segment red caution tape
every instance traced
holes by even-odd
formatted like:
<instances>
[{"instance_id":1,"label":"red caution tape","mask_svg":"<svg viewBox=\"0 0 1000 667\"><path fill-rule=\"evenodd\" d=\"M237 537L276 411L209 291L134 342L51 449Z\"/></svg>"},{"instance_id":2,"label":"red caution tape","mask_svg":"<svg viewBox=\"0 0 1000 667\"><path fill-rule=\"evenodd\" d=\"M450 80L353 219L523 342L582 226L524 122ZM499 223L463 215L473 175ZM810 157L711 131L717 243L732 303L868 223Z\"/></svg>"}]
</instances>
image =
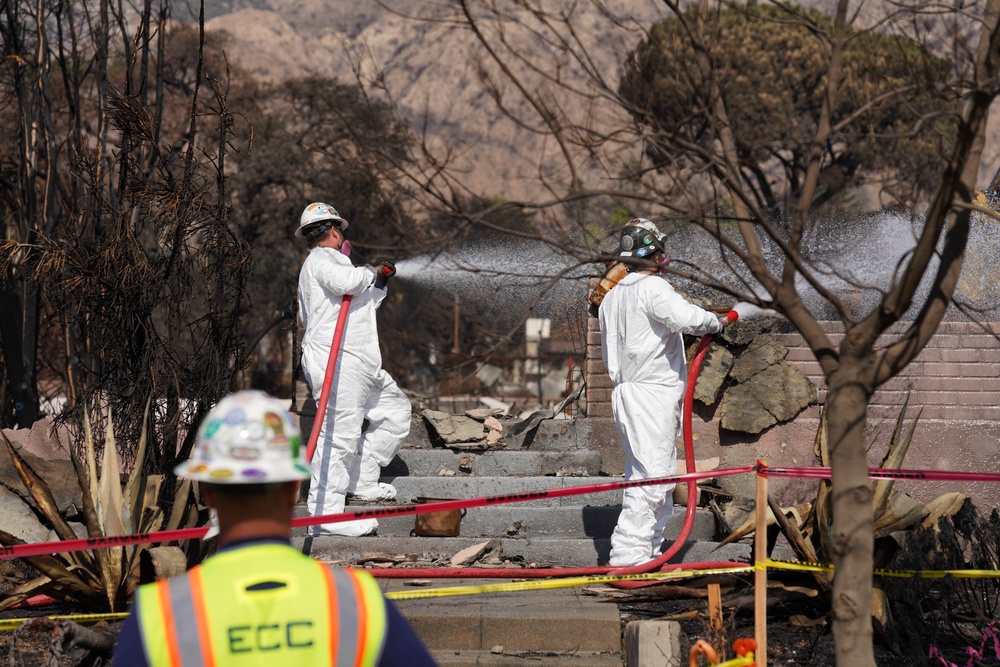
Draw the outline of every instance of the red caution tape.
<instances>
[{"instance_id":1,"label":"red caution tape","mask_svg":"<svg viewBox=\"0 0 1000 667\"><path fill-rule=\"evenodd\" d=\"M869 475L870 479L893 480L952 481L1000 482L1000 473L991 473L906 469L893 469L869 468ZM764 467L758 473L779 476L818 479L828 479L832 476L829 467Z\"/></svg>"},{"instance_id":2,"label":"red caution tape","mask_svg":"<svg viewBox=\"0 0 1000 667\"><path fill-rule=\"evenodd\" d=\"M770 467L759 465L713 470L645 480L618 481L467 499L450 500L431 503L392 506L339 514L294 518L292 526L304 526L351 521L360 519L407 515L587 494L636 487L683 483L752 472L763 475L821 479L830 479L830 467ZM0 546L0 559L24 557L151 543L159 543L202 538L208 529L207 525L194 528L116 536L87 538L43 543ZM871 468L868 476L873 479L942 481L973 481L1000 482L1000 473L978 473L970 472Z\"/></svg>"},{"instance_id":3,"label":"red caution tape","mask_svg":"<svg viewBox=\"0 0 1000 667\"><path fill-rule=\"evenodd\" d=\"M707 471L653 479L611 482L467 499L451 500L432 503L393 506L347 513L295 518L292 522L292 526L304 526L351 521L359 519L406 515L526 501L586 494L627 488L686 482L752 472L753 466L747 466L728 469ZM116 536L87 538L43 543L0 546L0 559L24 557L151 543L159 543L202 538L208 529L208 525L194 528Z\"/></svg>"}]
</instances>

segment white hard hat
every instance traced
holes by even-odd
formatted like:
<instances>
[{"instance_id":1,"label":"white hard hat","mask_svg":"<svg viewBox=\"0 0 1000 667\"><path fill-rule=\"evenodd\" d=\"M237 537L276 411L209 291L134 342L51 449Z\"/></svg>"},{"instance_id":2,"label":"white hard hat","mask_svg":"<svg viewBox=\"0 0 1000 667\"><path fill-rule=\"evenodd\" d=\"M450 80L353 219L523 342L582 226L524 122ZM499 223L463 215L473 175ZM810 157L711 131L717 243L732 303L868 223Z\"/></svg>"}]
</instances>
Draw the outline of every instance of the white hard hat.
<instances>
[{"instance_id":1,"label":"white hard hat","mask_svg":"<svg viewBox=\"0 0 1000 667\"><path fill-rule=\"evenodd\" d=\"M661 232L652 221L644 218L636 218L630 220L626 223L626 227L631 226L640 227L654 233L657 240L661 243L665 242L666 235Z\"/></svg>"},{"instance_id":2,"label":"white hard hat","mask_svg":"<svg viewBox=\"0 0 1000 667\"><path fill-rule=\"evenodd\" d=\"M281 401L260 390L243 390L225 397L208 413L198 431L195 450L190 460L177 466L174 471L177 476L197 481L219 484L248 484L300 480L310 477L310 468L304 457L299 427Z\"/></svg>"},{"instance_id":3,"label":"white hard hat","mask_svg":"<svg viewBox=\"0 0 1000 667\"><path fill-rule=\"evenodd\" d=\"M315 202L308 205L303 211L300 217L299 225L295 231L295 236L302 237L304 228L310 225L327 220L339 221L339 226L341 230L346 230L349 225L348 221L341 217L334 207L325 203L319 202Z\"/></svg>"}]
</instances>

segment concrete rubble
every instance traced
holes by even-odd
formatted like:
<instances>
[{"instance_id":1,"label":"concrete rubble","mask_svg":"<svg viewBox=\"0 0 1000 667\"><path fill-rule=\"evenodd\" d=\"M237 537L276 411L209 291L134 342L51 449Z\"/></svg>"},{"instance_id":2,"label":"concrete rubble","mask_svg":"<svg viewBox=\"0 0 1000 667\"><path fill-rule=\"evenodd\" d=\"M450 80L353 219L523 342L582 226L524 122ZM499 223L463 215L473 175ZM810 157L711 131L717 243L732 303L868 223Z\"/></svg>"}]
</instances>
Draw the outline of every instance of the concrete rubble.
<instances>
[{"instance_id":1,"label":"concrete rubble","mask_svg":"<svg viewBox=\"0 0 1000 667\"><path fill-rule=\"evenodd\" d=\"M503 425L493 416L497 411L490 409L482 409L468 412L464 415L456 415L434 410L426 409L420 412L427 425L428 434L432 441L450 448L472 450L487 449L496 445L501 441L503 434ZM477 416L468 416L471 412Z\"/></svg>"}]
</instances>

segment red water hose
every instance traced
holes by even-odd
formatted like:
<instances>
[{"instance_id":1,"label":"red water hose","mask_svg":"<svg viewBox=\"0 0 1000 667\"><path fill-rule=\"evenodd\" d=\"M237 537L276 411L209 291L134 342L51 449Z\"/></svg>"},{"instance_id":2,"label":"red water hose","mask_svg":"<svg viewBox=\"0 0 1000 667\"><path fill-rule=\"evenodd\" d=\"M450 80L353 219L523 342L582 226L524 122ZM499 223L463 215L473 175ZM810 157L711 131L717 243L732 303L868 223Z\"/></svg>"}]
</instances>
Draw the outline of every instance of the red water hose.
<instances>
[{"instance_id":1,"label":"red water hose","mask_svg":"<svg viewBox=\"0 0 1000 667\"><path fill-rule=\"evenodd\" d=\"M352 296L346 294L342 300L329 355L320 397L317 405L315 418L306 449L306 460L311 461L318 439L319 433L326 416L326 408L329 400L329 396L337 364L341 343Z\"/></svg>"},{"instance_id":2,"label":"red water hose","mask_svg":"<svg viewBox=\"0 0 1000 667\"><path fill-rule=\"evenodd\" d=\"M690 568L697 564L700 568L730 567L734 563L710 563L667 565L668 561L684 546L693 526L697 502L697 481L688 481L688 498L684 522L678 536L671 546L658 557L642 564L621 568L605 566L574 568L390 568L369 570L372 575L378 578L536 578L556 576L585 576L605 574L618 575L644 574L648 572ZM713 338L713 334L704 334L691 363L682 409L682 430L687 474L696 472L693 444L692 414L694 391L702 363ZM611 585L621 588L636 588L658 583L641 581L634 582L620 581ZM730 323L736 321L738 313L731 310L726 317Z\"/></svg>"},{"instance_id":3,"label":"red water hose","mask_svg":"<svg viewBox=\"0 0 1000 667\"><path fill-rule=\"evenodd\" d=\"M692 360L685 392L682 411L682 428L686 473L697 472L693 446L692 412L694 391L702 363L713 338L713 334L704 334ZM681 530L671 546L658 557L639 565L611 570L609 574L615 575L640 574L666 569L666 564L685 544L693 526L697 508L697 484L694 480L687 482L687 499L685 517ZM637 588L650 585L650 582L639 582L621 581L614 584L617 588Z\"/></svg>"}]
</instances>

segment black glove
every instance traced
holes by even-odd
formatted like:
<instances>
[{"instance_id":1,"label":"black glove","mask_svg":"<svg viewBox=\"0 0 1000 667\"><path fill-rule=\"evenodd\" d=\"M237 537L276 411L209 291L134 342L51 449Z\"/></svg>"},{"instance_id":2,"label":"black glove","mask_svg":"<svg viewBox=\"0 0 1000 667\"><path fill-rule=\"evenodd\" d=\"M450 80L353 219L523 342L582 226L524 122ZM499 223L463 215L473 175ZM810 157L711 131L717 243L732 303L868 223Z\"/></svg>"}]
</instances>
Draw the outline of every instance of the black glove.
<instances>
[{"instance_id":1,"label":"black glove","mask_svg":"<svg viewBox=\"0 0 1000 667\"><path fill-rule=\"evenodd\" d=\"M379 289L385 289L388 281L396 272L395 264L390 261L382 261L377 264L375 268L376 272L376 277L374 282L374 286Z\"/></svg>"}]
</instances>

